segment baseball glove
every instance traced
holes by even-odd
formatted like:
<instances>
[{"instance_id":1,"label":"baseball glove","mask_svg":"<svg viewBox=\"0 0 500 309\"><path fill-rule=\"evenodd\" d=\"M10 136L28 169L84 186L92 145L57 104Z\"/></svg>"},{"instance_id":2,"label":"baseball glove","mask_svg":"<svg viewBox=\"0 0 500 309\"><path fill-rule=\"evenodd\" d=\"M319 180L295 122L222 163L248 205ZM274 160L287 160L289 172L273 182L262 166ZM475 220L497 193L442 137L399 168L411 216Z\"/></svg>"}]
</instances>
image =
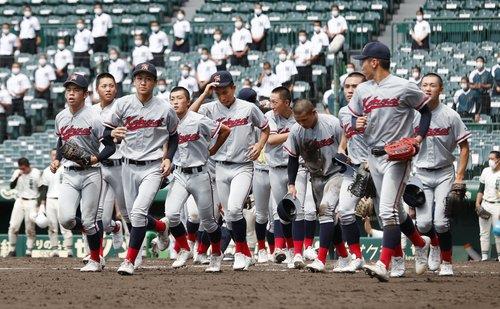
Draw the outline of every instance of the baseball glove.
<instances>
[{"instance_id":1,"label":"baseball glove","mask_svg":"<svg viewBox=\"0 0 500 309\"><path fill-rule=\"evenodd\" d=\"M492 214L486 210L481 206L478 208L476 208L476 212L478 216L479 217L483 219L488 220L491 216Z\"/></svg>"},{"instance_id":2,"label":"baseball glove","mask_svg":"<svg viewBox=\"0 0 500 309\"><path fill-rule=\"evenodd\" d=\"M418 153L418 143L415 138L403 138L403 139L389 143L384 146L384 149L388 156L387 161L407 161L412 159L412 157Z\"/></svg>"},{"instance_id":3,"label":"baseball glove","mask_svg":"<svg viewBox=\"0 0 500 309\"><path fill-rule=\"evenodd\" d=\"M375 187L370 173L368 169L365 164L361 164L356 173L354 177L354 182L347 188L354 196L361 197L374 197L376 193Z\"/></svg>"},{"instance_id":4,"label":"baseball glove","mask_svg":"<svg viewBox=\"0 0 500 309\"><path fill-rule=\"evenodd\" d=\"M74 142L70 141L67 141L61 148L62 155L64 158L72 161L83 167L90 166L91 164L91 155L84 150Z\"/></svg>"},{"instance_id":5,"label":"baseball glove","mask_svg":"<svg viewBox=\"0 0 500 309\"><path fill-rule=\"evenodd\" d=\"M373 199L370 197L364 197L360 199L355 208L355 215L360 217L363 218L370 217L373 213L373 205L374 207Z\"/></svg>"},{"instance_id":6,"label":"baseball glove","mask_svg":"<svg viewBox=\"0 0 500 309\"><path fill-rule=\"evenodd\" d=\"M466 190L466 184L464 183L454 183L451 188L451 189L446 198L445 203L445 213L446 217L450 218L453 217L455 210L459 208L464 205L465 194Z\"/></svg>"},{"instance_id":7,"label":"baseball glove","mask_svg":"<svg viewBox=\"0 0 500 309\"><path fill-rule=\"evenodd\" d=\"M312 174L322 169L323 167L323 159L320 148L318 147L315 140L308 140L303 143L303 151L301 151L301 155Z\"/></svg>"}]
</instances>

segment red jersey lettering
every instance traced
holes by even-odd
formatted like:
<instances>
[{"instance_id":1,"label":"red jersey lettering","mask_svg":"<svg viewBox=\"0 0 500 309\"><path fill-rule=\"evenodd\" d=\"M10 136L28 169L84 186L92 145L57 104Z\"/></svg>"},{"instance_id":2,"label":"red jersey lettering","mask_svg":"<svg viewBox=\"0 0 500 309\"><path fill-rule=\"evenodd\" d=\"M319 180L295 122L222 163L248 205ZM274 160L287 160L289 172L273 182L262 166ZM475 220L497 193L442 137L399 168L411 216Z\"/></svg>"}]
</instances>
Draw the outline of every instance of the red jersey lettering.
<instances>
[{"instance_id":1,"label":"red jersey lettering","mask_svg":"<svg viewBox=\"0 0 500 309\"><path fill-rule=\"evenodd\" d=\"M183 135L179 134L179 139L178 143L181 144L188 142L192 142L198 140L200 137L201 136L197 133L193 133L195 134L189 134Z\"/></svg>"},{"instance_id":2,"label":"red jersey lettering","mask_svg":"<svg viewBox=\"0 0 500 309\"><path fill-rule=\"evenodd\" d=\"M238 126L243 126L248 124L248 117L244 118L236 119L230 119L232 118L227 119L221 118L217 119L217 121L231 128Z\"/></svg>"},{"instance_id":3,"label":"red jersey lettering","mask_svg":"<svg viewBox=\"0 0 500 309\"><path fill-rule=\"evenodd\" d=\"M156 119L145 119L142 117L138 119L137 120L135 116L130 116L132 117L127 117L125 120L125 127L129 130L134 131L139 129L146 128L159 127L163 125L164 118Z\"/></svg>"},{"instance_id":4,"label":"red jersey lettering","mask_svg":"<svg viewBox=\"0 0 500 309\"><path fill-rule=\"evenodd\" d=\"M399 98L388 98L380 99L376 96L372 98L371 96L368 97L364 99L363 100L363 109L365 114L370 113L372 110L380 108L390 107L394 107L399 105Z\"/></svg>"},{"instance_id":5,"label":"red jersey lettering","mask_svg":"<svg viewBox=\"0 0 500 309\"><path fill-rule=\"evenodd\" d=\"M427 137L432 136L445 136L449 135L451 128L452 127L449 127L445 128L429 128L427 133L426 135ZM414 131L417 135L419 132L419 127L417 126Z\"/></svg>"},{"instance_id":6,"label":"red jersey lettering","mask_svg":"<svg viewBox=\"0 0 500 309\"><path fill-rule=\"evenodd\" d=\"M81 128L75 127L73 125L69 126L65 126L61 128L60 133L61 138L65 141L69 140L71 137L76 136L89 136L91 133L92 128L91 127L85 128Z\"/></svg>"}]
</instances>

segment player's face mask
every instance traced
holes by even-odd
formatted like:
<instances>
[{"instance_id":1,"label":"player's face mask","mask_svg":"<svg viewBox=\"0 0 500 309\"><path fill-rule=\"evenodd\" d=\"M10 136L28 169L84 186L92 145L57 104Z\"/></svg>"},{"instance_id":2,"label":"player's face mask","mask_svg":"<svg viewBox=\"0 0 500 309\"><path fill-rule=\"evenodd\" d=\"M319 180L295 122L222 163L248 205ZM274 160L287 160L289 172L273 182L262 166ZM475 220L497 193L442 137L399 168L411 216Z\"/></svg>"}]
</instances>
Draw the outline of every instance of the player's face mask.
<instances>
[{"instance_id":1,"label":"player's face mask","mask_svg":"<svg viewBox=\"0 0 500 309\"><path fill-rule=\"evenodd\" d=\"M284 53L280 53L282 54L279 54L279 60L281 61L285 61L287 57L288 56Z\"/></svg>"},{"instance_id":2,"label":"player's face mask","mask_svg":"<svg viewBox=\"0 0 500 309\"><path fill-rule=\"evenodd\" d=\"M13 75L16 75L20 73L20 68L16 67L15 68L11 68L13 69L11 70Z\"/></svg>"},{"instance_id":3,"label":"player's face mask","mask_svg":"<svg viewBox=\"0 0 500 309\"><path fill-rule=\"evenodd\" d=\"M47 61L46 59L42 58L40 60L39 58L39 62L38 60L40 66L42 66L42 67L46 65Z\"/></svg>"},{"instance_id":4,"label":"player's face mask","mask_svg":"<svg viewBox=\"0 0 500 309\"><path fill-rule=\"evenodd\" d=\"M337 10L332 10L332 16L334 17L338 17L339 13L339 11Z\"/></svg>"},{"instance_id":5,"label":"player's face mask","mask_svg":"<svg viewBox=\"0 0 500 309\"><path fill-rule=\"evenodd\" d=\"M488 159L488 164L491 169L495 169L498 163L498 160L496 160L490 159L489 161Z\"/></svg>"},{"instance_id":6,"label":"player's face mask","mask_svg":"<svg viewBox=\"0 0 500 309\"><path fill-rule=\"evenodd\" d=\"M2 33L4 34L8 34L9 32L9 28L2 28Z\"/></svg>"},{"instance_id":7,"label":"player's face mask","mask_svg":"<svg viewBox=\"0 0 500 309\"><path fill-rule=\"evenodd\" d=\"M307 36L299 36L299 42L301 43L305 43L307 38L305 37Z\"/></svg>"},{"instance_id":8,"label":"player's face mask","mask_svg":"<svg viewBox=\"0 0 500 309\"><path fill-rule=\"evenodd\" d=\"M221 39L221 35L219 34L214 34L214 36L213 36L215 41L220 41Z\"/></svg>"},{"instance_id":9,"label":"player's face mask","mask_svg":"<svg viewBox=\"0 0 500 309\"><path fill-rule=\"evenodd\" d=\"M159 26L151 26L151 30L154 32L158 32L159 30Z\"/></svg>"},{"instance_id":10,"label":"player's face mask","mask_svg":"<svg viewBox=\"0 0 500 309\"><path fill-rule=\"evenodd\" d=\"M476 69L481 70L484 66L484 62L480 61L477 61L476 64Z\"/></svg>"},{"instance_id":11,"label":"player's face mask","mask_svg":"<svg viewBox=\"0 0 500 309\"><path fill-rule=\"evenodd\" d=\"M29 18L29 16L30 18L32 14L31 10L25 10L23 13L25 17Z\"/></svg>"},{"instance_id":12,"label":"player's face mask","mask_svg":"<svg viewBox=\"0 0 500 309\"><path fill-rule=\"evenodd\" d=\"M79 22L76 26L78 30L83 30L84 28L84 24L80 23Z\"/></svg>"},{"instance_id":13,"label":"player's face mask","mask_svg":"<svg viewBox=\"0 0 500 309\"><path fill-rule=\"evenodd\" d=\"M95 14L98 15L102 14L102 9L100 8L95 8L94 11Z\"/></svg>"}]
</instances>

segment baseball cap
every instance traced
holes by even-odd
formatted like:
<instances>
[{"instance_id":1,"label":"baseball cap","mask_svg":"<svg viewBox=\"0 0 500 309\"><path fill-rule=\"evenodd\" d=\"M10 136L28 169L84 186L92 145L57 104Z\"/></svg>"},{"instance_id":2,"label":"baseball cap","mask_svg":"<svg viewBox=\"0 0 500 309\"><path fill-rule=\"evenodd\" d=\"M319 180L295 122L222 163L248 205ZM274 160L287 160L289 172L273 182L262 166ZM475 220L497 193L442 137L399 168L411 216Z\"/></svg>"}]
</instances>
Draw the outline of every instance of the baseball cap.
<instances>
[{"instance_id":1,"label":"baseball cap","mask_svg":"<svg viewBox=\"0 0 500 309\"><path fill-rule=\"evenodd\" d=\"M219 83L217 87L225 87L234 83L232 76L228 71L218 71L211 76L210 81L211 82L217 82Z\"/></svg>"},{"instance_id":2,"label":"baseball cap","mask_svg":"<svg viewBox=\"0 0 500 309\"><path fill-rule=\"evenodd\" d=\"M257 102L257 95L256 91L250 88L244 88L240 90L237 97L239 97L237 98L243 100L256 104Z\"/></svg>"},{"instance_id":3,"label":"baseball cap","mask_svg":"<svg viewBox=\"0 0 500 309\"><path fill-rule=\"evenodd\" d=\"M373 58L386 60L390 60L391 55L390 52L389 48L384 44L380 42L376 41L368 43L367 43L364 47L360 55L357 55L353 56L354 59L359 60L364 60L368 58Z\"/></svg>"},{"instance_id":4,"label":"baseball cap","mask_svg":"<svg viewBox=\"0 0 500 309\"><path fill-rule=\"evenodd\" d=\"M154 76L154 78L157 78L157 71L154 65L148 62L143 62L145 63L141 63L135 66L133 70L132 77L134 77L138 74L142 72L145 72L150 74Z\"/></svg>"},{"instance_id":5,"label":"baseball cap","mask_svg":"<svg viewBox=\"0 0 500 309\"><path fill-rule=\"evenodd\" d=\"M71 84L74 84L83 89L87 90L89 83L87 79L84 75L73 73L75 74L70 75L66 81L64 82L63 86L66 87Z\"/></svg>"}]
</instances>

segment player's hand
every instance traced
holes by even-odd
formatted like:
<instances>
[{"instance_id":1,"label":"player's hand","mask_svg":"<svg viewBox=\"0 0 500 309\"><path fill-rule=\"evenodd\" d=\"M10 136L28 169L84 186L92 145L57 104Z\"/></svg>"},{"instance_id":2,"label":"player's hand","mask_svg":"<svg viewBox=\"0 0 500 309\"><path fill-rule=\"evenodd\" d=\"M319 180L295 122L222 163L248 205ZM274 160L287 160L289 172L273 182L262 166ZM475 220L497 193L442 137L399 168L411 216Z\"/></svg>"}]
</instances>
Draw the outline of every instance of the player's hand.
<instances>
[{"instance_id":1,"label":"player's hand","mask_svg":"<svg viewBox=\"0 0 500 309\"><path fill-rule=\"evenodd\" d=\"M288 187L288 193L291 194L294 199L296 199L297 193L297 192L296 188L294 184L289 184Z\"/></svg>"},{"instance_id":2,"label":"player's hand","mask_svg":"<svg viewBox=\"0 0 500 309\"><path fill-rule=\"evenodd\" d=\"M359 131L365 128L367 124L367 116L361 116L356 119L356 130Z\"/></svg>"},{"instance_id":3,"label":"player's hand","mask_svg":"<svg viewBox=\"0 0 500 309\"><path fill-rule=\"evenodd\" d=\"M111 135L112 137L120 140L125 138L127 130L127 128L125 127L118 127L111 131Z\"/></svg>"},{"instance_id":4,"label":"player's hand","mask_svg":"<svg viewBox=\"0 0 500 309\"><path fill-rule=\"evenodd\" d=\"M96 156L92 155L91 154L90 160L90 164L93 165L99 162Z\"/></svg>"},{"instance_id":5,"label":"player's hand","mask_svg":"<svg viewBox=\"0 0 500 309\"><path fill-rule=\"evenodd\" d=\"M52 161L50 165L50 169L52 173L56 173L56 172L60 165L60 161L59 160L56 160Z\"/></svg>"},{"instance_id":6,"label":"player's hand","mask_svg":"<svg viewBox=\"0 0 500 309\"><path fill-rule=\"evenodd\" d=\"M210 96L212 94L213 90L213 88L218 86L220 84L217 82L212 82L207 84L204 90L204 94L207 96Z\"/></svg>"},{"instance_id":7,"label":"player's hand","mask_svg":"<svg viewBox=\"0 0 500 309\"><path fill-rule=\"evenodd\" d=\"M162 177L166 177L170 175L171 171L171 162L169 158L163 160L161 165Z\"/></svg>"},{"instance_id":8,"label":"player's hand","mask_svg":"<svg viewBox=\"0 0 500 309\"><path fill-rule=\"evenodd\" d=\"M252 146L251 145L248 149L247 157L251 160L253 161L258 159L259 156L262 149L262 147L257 143Z\"/></svg>"}]
</instances>

